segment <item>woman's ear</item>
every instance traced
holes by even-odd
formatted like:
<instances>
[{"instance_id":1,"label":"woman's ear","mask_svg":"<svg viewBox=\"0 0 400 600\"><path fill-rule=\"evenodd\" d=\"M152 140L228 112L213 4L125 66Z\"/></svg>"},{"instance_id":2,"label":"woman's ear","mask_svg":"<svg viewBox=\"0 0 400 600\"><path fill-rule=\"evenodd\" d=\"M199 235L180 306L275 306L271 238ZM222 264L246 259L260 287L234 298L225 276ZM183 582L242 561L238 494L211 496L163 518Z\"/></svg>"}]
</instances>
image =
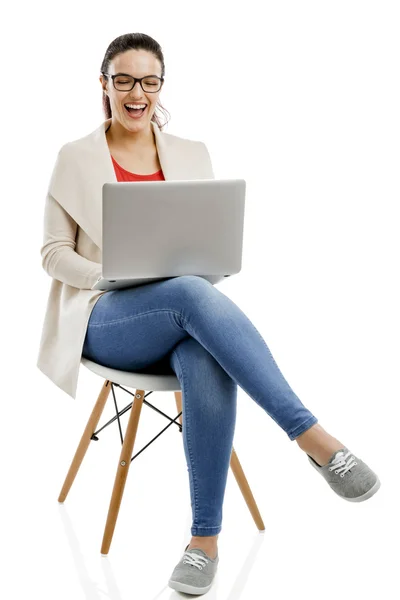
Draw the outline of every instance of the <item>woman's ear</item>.
<instances>
[{"instance_id":1,"label":"woman's ear","mask_svg":"<svg viewBox=\"0 0 400 600\"><path fill-rule=\"evenodd\" d=\"M102 86L103 92L107 94L106 85L107 87L107 82L104 77L105 76L100 75L99 78L99 80Z\"/></svg>"}]
</instances>

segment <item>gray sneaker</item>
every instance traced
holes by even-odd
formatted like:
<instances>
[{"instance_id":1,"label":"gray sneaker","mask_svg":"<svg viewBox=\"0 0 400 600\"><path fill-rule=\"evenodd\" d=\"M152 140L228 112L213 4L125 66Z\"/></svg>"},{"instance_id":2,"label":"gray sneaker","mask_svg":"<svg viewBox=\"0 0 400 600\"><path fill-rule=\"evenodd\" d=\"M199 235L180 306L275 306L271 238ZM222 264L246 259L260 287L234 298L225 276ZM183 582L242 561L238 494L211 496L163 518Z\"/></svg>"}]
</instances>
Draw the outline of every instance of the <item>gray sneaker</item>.
<instances>
[{"instance_id":1,"label":"gray sneaker","mask_svg":"<svg viewBox=\"0 0 400 600\"><path fill-rule=\"evenodd\" d=\"M322 466L317 463L312 457L307 454L309 461L314 468L323 476L334 492L346 500L353 502L360 502L366 500L375 494L380 487L380 482L378 477L364 462L349 451L346 446L333 454L326 465Z\"/></svg>"},{"instance_id":2,"label":"gray sneaker","mask_svg":"<svg viewBox=\"0 0 400 600\"><path fill-rule=\"evenodd\" d=\"M183 556L180 561L176 566L169 580L168 584L172 589L189 594L204 594L210 590L217 568L219 560L218 551L215 559L211 559L201 548L195 548L187 549L190 544L188 544L185 549Z\"/></svg>"}]
</instances>

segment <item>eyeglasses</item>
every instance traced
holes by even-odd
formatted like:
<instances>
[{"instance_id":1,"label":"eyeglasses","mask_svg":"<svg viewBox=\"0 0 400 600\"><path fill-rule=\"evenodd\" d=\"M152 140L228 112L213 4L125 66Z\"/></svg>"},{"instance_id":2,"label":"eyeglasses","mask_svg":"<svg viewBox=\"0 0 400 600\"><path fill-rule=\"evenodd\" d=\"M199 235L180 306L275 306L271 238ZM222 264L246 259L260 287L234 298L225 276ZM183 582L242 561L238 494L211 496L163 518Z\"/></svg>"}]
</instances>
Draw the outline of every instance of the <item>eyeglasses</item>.
<instances>
[{"instance_id":1,"label":"eyeglasses","mask_svg":"<svg viewBox=\"0 0 400 600\"><path fill-rule=\"evenodd\" d=\"M154 75L146 76L142 78L135 78L129 75L120 73L113 75L106 73L102 72L103 75L107 77L111 77L115 89L119 91L131 91L138 80L144 92L150 93L154 93L159 91L163 83L164 79Z\"/></svg>"}]
</instances>

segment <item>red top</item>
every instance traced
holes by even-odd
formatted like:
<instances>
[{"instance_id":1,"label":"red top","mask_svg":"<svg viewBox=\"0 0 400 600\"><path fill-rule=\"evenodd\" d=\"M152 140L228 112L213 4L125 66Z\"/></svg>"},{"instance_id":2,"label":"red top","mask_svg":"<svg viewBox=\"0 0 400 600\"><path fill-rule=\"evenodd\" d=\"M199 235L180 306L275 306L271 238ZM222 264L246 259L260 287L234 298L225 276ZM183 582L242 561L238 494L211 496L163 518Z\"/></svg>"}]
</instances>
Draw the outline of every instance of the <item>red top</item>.
<instances>
[{"instance_id":1,"label":"red top","mask_svg":"<svg viewBox=\"0 0 400 600\"><path fill-rule=\"evenodd\" d=\"M116 176L118 182L127 181L144 181L149 180L153 181L158 180L165 180L163 173L161 169L155 173L146 175L137 174L130 172L126 170L118 164L112 156L111 156Z\"/></svg>"}]
</instances>

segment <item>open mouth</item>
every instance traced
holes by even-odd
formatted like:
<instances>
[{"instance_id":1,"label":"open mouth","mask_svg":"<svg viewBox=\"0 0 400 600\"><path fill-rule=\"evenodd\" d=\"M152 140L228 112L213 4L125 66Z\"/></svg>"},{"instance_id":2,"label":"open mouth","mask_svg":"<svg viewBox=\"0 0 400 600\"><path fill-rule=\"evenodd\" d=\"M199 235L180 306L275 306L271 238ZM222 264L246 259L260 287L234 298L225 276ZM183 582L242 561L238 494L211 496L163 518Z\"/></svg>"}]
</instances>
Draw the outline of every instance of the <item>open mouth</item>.
<instances>
[{"instance_id":1,"label":"open mouth","mask_svg":"<svg viewBox=\"0 0 400 600\"><path fill-rule=\"evenodd\" d=\"M148 105L143 109L138 109L128 108L126 107L128 106L124 105L125 110L128 114L130 118L134 118L138 119L139 118L144 114L147 109Z\"/></svg>"}]
</instances>

